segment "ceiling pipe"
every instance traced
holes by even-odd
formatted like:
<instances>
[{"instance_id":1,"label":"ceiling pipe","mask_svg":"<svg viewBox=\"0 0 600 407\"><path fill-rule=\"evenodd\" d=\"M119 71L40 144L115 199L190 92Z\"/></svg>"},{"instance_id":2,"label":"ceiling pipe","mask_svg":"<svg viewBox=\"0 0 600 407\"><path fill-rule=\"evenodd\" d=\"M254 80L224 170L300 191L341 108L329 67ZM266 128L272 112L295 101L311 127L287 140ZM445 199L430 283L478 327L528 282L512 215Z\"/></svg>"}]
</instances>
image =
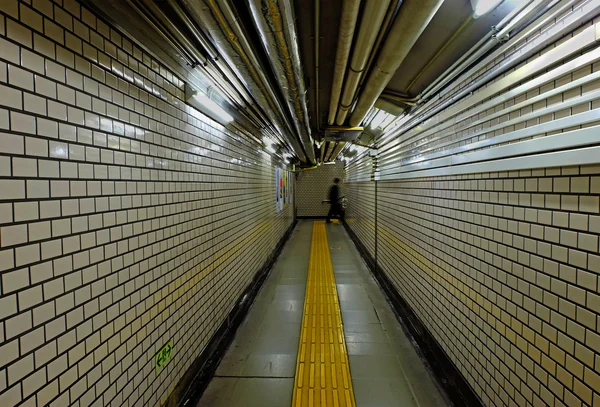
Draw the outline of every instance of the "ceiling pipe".
<instances>
[{"instance_id":1,"label":"ceiling pipe","mask_svg":"<svg viewBox=\"0 0 600 407\"><path fill-rule=\"evenodd\" d=\"M231 0L181 0L179 1L203 2L209 9L212 16L219 26L229 42L239 54L243 61L251 71L256 84L261 88L263 93L266 97L271 109L269 113L277 119L276 124L276 139L283 144L292 144L294 149L301 161L306 162L308 159L307 152L304 145L300 141L297 129L294 129L289 119L285 114L285 110L282 105L281 102L265 72L243 27L236 12Z\"/></svg>"},{"instance_id":2,"label":"ceiling pipe","mask_svg":"<svg viewBox=\"0 0 600 407\"><path fill-rule=\"evenodd\" d=\"M208 56L212 60L218 60L218 54L212 45L196 27L189 17L177 2L176 0L168 0L168 3L177 16L183 21L185 25L192 34L198 43L201 44Z\"/></svg>"},{"instance_id":3,"label":"ceiling pipe","mask_svg":"<svg viewBox=\"0 0 600 407\"><path fill-rule=\"evenodd\" d=\"M381 145L389 143L399 134L406 132L425 122L457 101L477 89L483 86L498 75L519 64L530 56L527 52L522 52L519 57L510 60L491 71L487 71L475 80L471 80L466 86L459 86L461 78L469 77L476 71L477 67L462 66L463 62L459 59L460 66L451 68L444 73L452 76L437 84L442 89L438 90L433 89L428 92L440 92L428 99L423 96L419 97L419 108L410 115L404 117L401 126L397 126L393 131L385 134L383 138L377 141ZM522 39L527 37L566 12L572 7L571 0L542 0L528 3L523 3L522 7L516 9L503 20L504 28L498 32L498 38L514 30L516 37ZM480 54L478 48L487 48L486 41L497 44L497 38L489 38L485 37L479 42L466 55ZM496 52L490 52L487 56L479 55L484 65L497 57ZM453 92L445 100L438 102L444 92ZM507 17L514 19L508 22ZM502 51L502 47L497 50ZM449 85L446 89L442 88Z\"/></svg>"},{"instance_id":4,"label":"ceiling pipe","mask_svg":"<svg viewBox=\"0 0 600 407\"><path fill-rule=\"evenodd\" d=\"M342 149L343 149L346 144L346 142L345 142L341 141L343 142L338 142L336 146L333 150L329 158L329 161L336 161Z\"/></svg>"},{"instance_id":5,"label":"ceiling pipe","mask_svg":"<svg viewBox=\"0 0 600 407\"><path fill-rule=\"evenodd\" d=\"M498 40L500 40L510 33L514 28L519 26L523 22L528 20L534 15L539 12L539 7L545 7L545 9L549 9L559 2L559 0L553 0L549 3L548 0L528 0L520 3L501 21L492 28L492 30L467 52L456 61L445 71L423 90L419 96L419 100L426 100L459 75L464 73L473 63L498 44Z\"/></svg>"},{"instance_id":6,"label":"ceiling pipe","mask_svg":"<svg viewBox=\"0 0 600 407\"><path fill-rule=\"evenodd\" d=\"M325 150L329 142L323 141L319 147L320 159L320 163L324 162L324 156Z\"/></svg>"},{"instance_id":7,"label":"ceiling pipe","mask_svg":"<svg viewBox=\"0 0 600 407\"><path fill-rule=\"evenodd\" d=\"M335 147L337 143L332 141L328 143L324 155L323 163L330 161L330 158L331 154Z\"/></svg>"},{"instance_id":8,"label":"ceiling pipe","mask_svg":"<svg viewBox=\"0 0 600 407\"><path fill-rule=\"evenodd\" d=\"M314 48L315 74L315 85L314 89L315 93L315 101L316 126L318 132L321 126L320 105L320 80L319 76L320 54L320 0L315 0L314 17Z\"/></svg>"},{"instance_id":9,"label":"ceiling pipe","mask_svg":"<svg viewBox=\"0 0 600 407\"><path fill-rule=\"evenodd\" d=\"M392 22L396 17L402 4L402 0L392 0L385 18L380 29L376 40L372 48L372 51L369 56L365 71L369 71L374 59L377 54L377 50L379 50L382 42L388 33L391 28ZM362 75L358 86L359 90L362 87L366 78L366 75Z\"/></svg>"},{"instance_id":10,"label":"ceiling pipe","mask_svg":"<svg viewBox=\"0 0 600 407\"><path fill-rule=\"evenodd\" d=\"M315 158L308 113L305 83L298 44L293 5L290 0L250 0L250 11L264 48L269 56L269 60L275 74L276 81L285 99L285 103L292 118L292 122L303 144L309 161L314 162Z\"/></svg>"},{"instance_id":11,"label":"ceiling pipe","mask_svg":"<svg viewBox=\"0 0 600 407\"><path fill-rule=\"evenodd\" d=\"M258 62L257 58L253 53L231 8L227 3L223 4L224 0L180 0L187 12L200 27L206 31L220 54L240 79L249 92L258 102L269 118L274 127L273 132L279 141L290 145L301 161L307 162L307 157L302 145L283 114L283 109Z\"/></svg>"},{"instance_id":12,"label":"ceiling pipe","mask_svg":"<svg viewBox=\"0 0 600 407\"><path fill-rule=\"evenodd\" d=\"M435 14L444 0L405 0L401 7L399 15L394 22L389 34L376 61L375 65L367 81L349 121L351 126L359 125L387 85Z\"/></svg>"},{"instance_id":13,"label":"ceiling pipe","mask_svg":"<svg viewBox=\"0 0 600 407\"><path fill-rule=\"evenodd\" d=\"M148 19L148 14L158 19L159 26L154 26L164 37L167 33L172 35L175 41L181 45L185 51L189 53L195 61L192 66L198 65L202 67L211 79L217 84L219 88L229 99L237 104L248 116L251 122L256 118L254 114L243 108L242 100L237 96L242 94L235 88L235 84L230 77L226 76L227 81L234 86L232 87L226 86L215 79L213 70L209 69L208 60L205 56L200 53L196 45L192 43L173 21L161 10L153 0L141 0L141 7L133 4L133 2L140 3L138 0L128 0L129 4L133 6L140 13L144 13L144 18ZM193 25L187 25L191 23L185 14L173 0L168 0L177 8L176 13L182 18L184 18L184 23L204 49L209 58L213 58L214 51L207 42L199 37L199 34Z\"/></svg>"},{"instance_id":14,"label":"ceiling pipe","mask_svg":"<svg viewBox=\"0 0 600 407\"><path fill-rule=\"evenodd\" d=\"M180 30L164 13L153 0L141 0L143 6L147 8L153 15L159 19L161 24L168 29L168 30L185 49L187 51L196 59L196 65L199 64L206 65L207 61L206 57L200 53L191 41Z\"/></svg>"},{"instance_id":15,"label":"ceiling pipe","mask_svg":"<svg viewBox=\"0 0 600 407\"><path fill-rule=\"evenodd\" d=\"M236 76L229 71L223 72L223 63L219 68L207 63L207 59L199 52L195 44L191 44L185 35L172 20L167 17L161 9L157 8L156 4L141 2L137 0L126 0L133 10L139 14L157 33L161 35L167 44L183 57L187 58L186 63L193 67L198 65L210 81L222 91L222 96L239 109L242 110L252 127L252 131L264 128L259 117L250 108L257 102L244 103L248 96ZM205 47L208 43L202 42L202 48L212 59L211 50ZM171 2L181 10L174 0L168 0ZM189 22L189 17L184 23L186 27ZM191 32L193 28L198 31L195 27L188 27ZM193 36L198 40L194 31ZM213 63L220 62L212 60Z\"/></svg>"},{"instance_id":16,"label":"ceiling pipe","mask_svg":"<svg viewBox=\"0 0 600 407\"><path fill-rule=\"evenodd\" d=\"M375 42L380 31L385 29L382 24L388 10L390 0L368 0L364 10L349 69L344 82L344 89L338 109L336 120L336 125L343 125L349 110L352 106L354 101L354 97L360 80L365 70Z\"/></svg>"},{"instance_id":17,"label":"ceiling pipe","mask_svg":"<svg viewBox=\"0 0 600 407\"><path fill-rule=\"evenodd\" d=\"M167 33L163 26L152 18L149 13L145 12L137 2L133 0L125 0L135 12L136 11L157 33L162 36L166 43L167 43L180 54L181 57L185 60L188 65L193 66L197 65L201 61L194 57L195 56L183 48L181 44L178 44L176 40L172 36Z\"/></svg>"},{"instance_id":18,"label":"ceiling pipe","mask_svg":"<svg viewBox=\"0 0 600 407\"><path fill-rule=\"evenodd\" d=\"M344 0L342 6L337 48L331 94L328 119L328 124L333 125L335 120L343 83L357 20L361 0Z\"/></svg>"},{"instance_id":19,"label":"ceiling pipe","mask_svg":"<svg viewBox=\"0 0 600 407\"><path fill-rule=\"evenodd\" d=\"M238 106L246 112L254 123L260 128L264 128L265 124L264 119L261 119L255 112L252 105L257 103L248 92L239 79L231 70L227 64L219 57L218 52L196 25L185 12L176 0L168 0L169 6L181 20L186 28L203 48L212 63L204 67L208 74L213 78L217 75L224 77L239 97L231 97L237 102Z\"/></svg>"}]
</instances>

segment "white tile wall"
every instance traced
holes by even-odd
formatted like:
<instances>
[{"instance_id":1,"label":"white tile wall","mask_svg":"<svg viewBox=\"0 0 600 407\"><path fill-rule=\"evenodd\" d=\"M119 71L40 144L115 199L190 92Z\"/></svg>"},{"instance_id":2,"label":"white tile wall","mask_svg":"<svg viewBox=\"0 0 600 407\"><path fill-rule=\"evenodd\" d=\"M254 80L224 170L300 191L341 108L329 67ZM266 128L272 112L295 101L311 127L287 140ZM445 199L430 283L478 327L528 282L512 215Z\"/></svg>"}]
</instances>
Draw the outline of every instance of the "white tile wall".
<instances>
[{"instance_id":1,"label":"white tile wall","mask_svg":"<svg viewBox=\"0 0 600 407\"><path fill-rule=\"evenodd\" d=\"M600 406L600 311L599 300L600 246L600 192L594 180L600 178L600 161L584 166L554 167L551 159L547 161L548 169L515 167L499 171L500 161L483 161L491 170L484 172L469 172L459 165L441 166L437 176L424 175L417 166L428 164L427 154L441 153L460 158L461 151L451 152L450 148L483 148L479 143L527 127L535 137L549 137L589 127L600 130L598 122L583 123L549 132L535 132L536 126L597 109L600 105L594 92L598 88L597 63L585 63L580 69L517 96L504 93L514 89L510 86L458 114L449 107L422 125L381 143L378 164L384 181L369 182L371 170L366 157L357 157L347 168L349 195L348 224L372 254L376 252L378 265L463 375L486 406ZM562 16L549 20L545 29L550 30L594 2L574 0L557 5L570 4ZM590 13L588 22L554 43L546 43L545 48L520 66L532 61L591 26L598 18ZM508 46L506 54L472 76L454 84L456 92L509 57L522 51ZM526 116L534 112L588 97L589 101L542 116ZM495 80L475 91L473 95L506 78L515 69L509 69ZM523 107L500 117L489 117L511 109L518 102ZM597 51L597 42L573 58ZM452 92L433 100L432 104L443 103ZM491 144L483 147L492 155L499 146ZM513 140L515 150L530 137ZM525 77L516 86L527 85L533 78ZM584 78L586 86L575 86L574 81ZM500 125L509 119L515 123L504 128ZM573 89L562 91L559 87L564 85ZM470 103L468 96L458 102ZM499 130L485 131L499 125Z\"/></svg>"},{"instance_id":2,"label":"white tile wall","mask_svg":"<svg viewBox=\"0 0 600 407\"><path fill-rule=\"evenodd\" d=\"M344 179L344 163L341 161L334 164L324 165L316 169L298 173L296 179L297 185L296 194L297 216L318 217L326 216L330 208L330 205L321 201L328 199L328 195L329 189L332 185L335 178ZM346 188L342 181L341 188L341 192L344 196Z\"/></svg>"},{"instance_id":3,"label":"white tile wall","mask_svg":"<svg viewBox=\"0 0 600 407\"><path fill-rule=\"evenodd\" d=\"M376 186L374 182L346 182L347 194L346 221L366 249L373 258L376 258L375 239L375 212ZM373 168L373 162L371 158L365 155L351 163L347 164L346 171L347 181L362 177L368 179L370 176L369 168Z\"/></svg>"},{"instance_id":4,"label":"white tile wall","mask_svg":"<svg viewBox=\"0 0 600 407\"><path fill-rule=\"evenodd\" d=\"M292 222L292 207L276 214L274 198L274 166L252 141L224 129L184 104L184 83L136 44L74 0L1 0L0 13L0 406L159 406L205 346ZM154 355L170 339L174 343L173 358L159 372L155 369Z\"/></svg>"}]
</instances>

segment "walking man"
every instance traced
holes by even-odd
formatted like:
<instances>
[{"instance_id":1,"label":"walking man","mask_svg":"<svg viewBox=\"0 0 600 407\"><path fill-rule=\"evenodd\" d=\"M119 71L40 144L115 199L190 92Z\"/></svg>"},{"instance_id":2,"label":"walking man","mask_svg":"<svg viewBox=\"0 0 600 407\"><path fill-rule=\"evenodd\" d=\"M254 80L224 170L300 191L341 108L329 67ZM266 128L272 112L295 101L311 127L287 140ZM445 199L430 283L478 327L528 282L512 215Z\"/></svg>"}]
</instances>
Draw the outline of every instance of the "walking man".
<instances>
[{"instance_id":1,"label":"walking man","mask_svg":"<svg viewBox=\"0 0 600 407\"><path fill-rule=\"evenodd\" d=\"M330 209L327 218L326 222L331 224L331 216L337 215L342 222L344 218L343 207L342 209L341 199L344 198L340 196L340 189L339 185L340 179L336 178L332 181L334 182L329 191L329 195L328 197L330 205Z\"/></svg>"}]
</instances>

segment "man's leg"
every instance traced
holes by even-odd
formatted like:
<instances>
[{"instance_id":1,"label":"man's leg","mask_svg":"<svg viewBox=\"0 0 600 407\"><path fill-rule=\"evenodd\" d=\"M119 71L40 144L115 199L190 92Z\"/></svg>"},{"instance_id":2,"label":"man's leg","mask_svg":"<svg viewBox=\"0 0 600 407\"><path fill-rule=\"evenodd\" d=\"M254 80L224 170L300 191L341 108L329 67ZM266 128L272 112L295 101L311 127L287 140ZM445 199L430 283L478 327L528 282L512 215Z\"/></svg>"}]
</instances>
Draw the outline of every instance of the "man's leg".
<instances>
[{"instance_id":1,"label":"man's leg","mask_svg":"<svg viewBox=\"0 0 600 407\"><path fill-rule=\"evenodd\" d=\"M335 211L335 204L331 204L330 207L329 211L327 216L326 223L331 223L331 218L333 215Z\"/></svg>"}]
</instances>

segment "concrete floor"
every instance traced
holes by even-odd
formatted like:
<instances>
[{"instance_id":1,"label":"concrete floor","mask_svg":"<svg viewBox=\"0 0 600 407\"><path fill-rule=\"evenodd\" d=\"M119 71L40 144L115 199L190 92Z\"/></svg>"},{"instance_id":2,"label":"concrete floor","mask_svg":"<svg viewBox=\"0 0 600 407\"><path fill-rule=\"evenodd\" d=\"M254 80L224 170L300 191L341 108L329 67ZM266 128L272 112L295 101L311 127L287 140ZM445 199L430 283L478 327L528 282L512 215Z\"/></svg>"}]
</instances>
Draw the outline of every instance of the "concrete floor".
<instances>
[{"instance_id":1,"label":"concrete floor","mask_svg":"<svg viewBox=\"0 0 600 407\"><path fill-rule=\"evenodd\" d=\"M198 405L200 407L279 407L291 405L309 258L313 221L301 221L286 246L226 354ZM327 228L344 327L352 379L357 407L383 407L394 406L413 407L448 406L449 404L402 329L385 298L341 225L331 224Z\"/></svg>"}]
</instances>

